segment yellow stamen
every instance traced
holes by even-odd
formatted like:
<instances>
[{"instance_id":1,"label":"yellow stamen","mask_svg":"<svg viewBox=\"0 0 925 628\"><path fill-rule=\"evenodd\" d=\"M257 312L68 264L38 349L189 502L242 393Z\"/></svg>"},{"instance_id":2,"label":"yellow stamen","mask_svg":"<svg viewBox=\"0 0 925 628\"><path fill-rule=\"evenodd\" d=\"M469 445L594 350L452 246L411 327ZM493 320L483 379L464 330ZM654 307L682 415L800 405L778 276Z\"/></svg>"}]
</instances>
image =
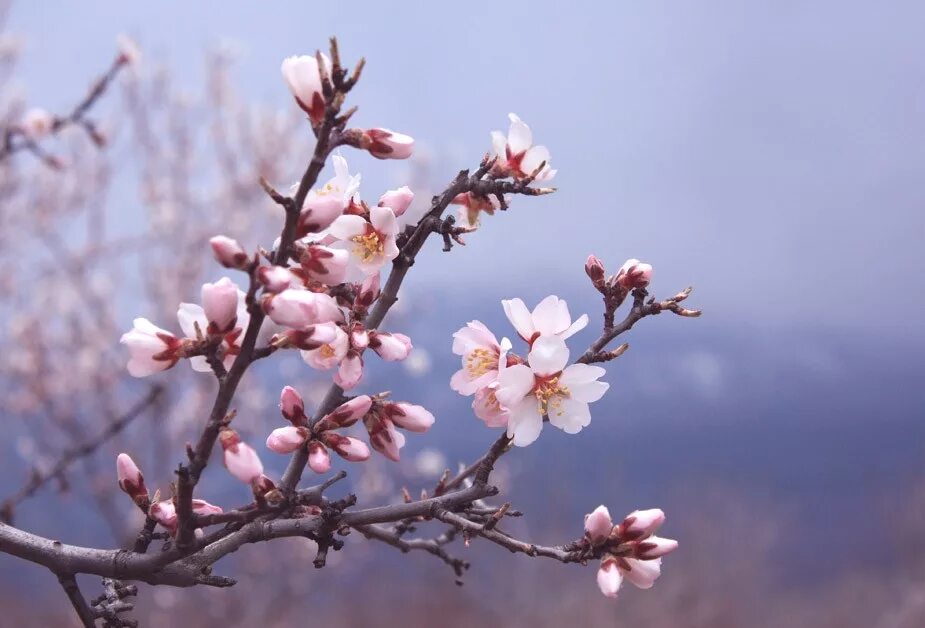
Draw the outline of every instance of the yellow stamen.
<instances>
[{"instance_id":1,"label":"yellow stamen","mask_svg":"<svg viewBox=\"0 0 925 628\"><path fill-rule=\"evenodd\" d=\"M319 349L321 357L326 359L334 357L335 351L333 347L329 344L323 344Z\"/></svg>"},{"instance_id":2,"label":"yellow stamen","mask_svg":"<svg viewBox=\"0 0 925 628\"><path fill-rule=\"evenodd\" d=\"M552 411L557 416L561 416L565 413L561 408L562 400L569 397L569 391L567 387L559 385L557 376L551 378L538 381L534 390L534 394L538 401L538 410L540 414L547 415Z\"/></svg>"},{"instance_id":3,"label":"yellow stamen","mask_svg":"<svg viewBox=\"0 0 925 628\"><path fill-rule=\"evenodd\" d=\"M497 369L498 363L498 355L484 348L478 348L469 353L465 358L465 366L469 376L473 379L477 378L493 370Z\"/></svg>"},{"instance_id":4,"label":"yellow stamen","mask_svg":"<svg viewBox=\"0 0 925 628\"><path fill-rule=\"evenodd\" d=\"M359 235L351 238L357 245L353 250L354 254L361 258L363 262L369 262L375 257L384 253L384 244L377 232L373 231L364 235Z\"/></svg>"}]
</instances>

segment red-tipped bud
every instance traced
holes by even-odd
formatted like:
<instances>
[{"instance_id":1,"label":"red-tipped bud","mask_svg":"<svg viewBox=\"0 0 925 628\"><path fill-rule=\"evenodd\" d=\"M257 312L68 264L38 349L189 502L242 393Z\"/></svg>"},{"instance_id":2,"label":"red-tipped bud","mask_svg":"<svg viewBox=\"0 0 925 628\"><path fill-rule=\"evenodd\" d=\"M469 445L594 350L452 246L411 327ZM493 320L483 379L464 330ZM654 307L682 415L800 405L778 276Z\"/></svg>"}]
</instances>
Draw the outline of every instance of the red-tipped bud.
<instances>
[{"instance_id":1,"label":"red-tipped bud","mask_svg":"<svg viewBox=\"0 0 925 628\"><path fill-rule=\"evenodd\" d=\"M120 489L130 496L137 505L143 509L147 510L150 504L148 493L142 473L129 455L125 453L120 453L117 458L117 470L118 482Z\"/></svg>"},{"instance_id":2,"label":"red-tipped bud","mask_svg":"<svg viewBox=\"0 0 925 628\"><path fill-rule=\"evenodd\" d=\"M235 240L223 235L219 235L210 239L210 244L212 248L214 257L218 263L227 268L242 269L246 268L250 261L248 254L239 243Z\"/></svg>"},{"instance_id":3,"label":"red-tipped bud","mask_svg":"<svg viewBox=\"0 0 925 628\"><path fill-rule=\"evenodd\" d=\"M316 427L317 432L333 429L348 427L354 424L365 415L370 409L373 400L367 395L361 395L350 400L339 406L321 420Z\"/></svg>"},{"instance_id":4,"label":"red-tipped bud","mask_svg":"<svg viewBox=\"0 0 925 628\"><path fill-rule=\"evenodd\" d=\"M400 449L405 445L405 438L403 434L397 430L391 420L384 418L373 420L367 420L366 425L370 440L371 446L389 459L397 462L400 458Z\"/></svg>"},{"instance_id":5,"label":"red-tipped bud","mask_svg":"<svg viewBox=\"0 0 925 628\"><path fill-rule=\"evenodd\" d=\"M603 291L605 287L605 269L603 263L593 255L590 255L587 260L585 266L585 271L596 289Z\"/></svg>"},{"instance_id":6,"label":"red-tipped bud","mask_svg":"<svg viewBox=\"0 0 925 628\"><path fill-rule=\"evenodd\" d=\"M664 522L666 517L664 512L660 509L656 509L637 510L627 515L621 525L621 533L632 538L636 538L640 536L648 536L654 533Z\"/></svg>"},{"instance_id":7,"label":"red-tipped bud","mask_svg":"<svg viewBox=\"0 0 925 628\"><path fill-rule=\"evenodd\" d=\"M643 540L638 542L635 548L635 556L642 560L650 560L660 558L677 549L679 543L675 540L655 536L651 536Z\"/></svg>"},{"instance_id":8,"label":"red-tipped bud","mask_svg":"<svg viewBox=\"0 0 925 628\"><path fill-rule=\"evenodd\" d=\"M309 451L308 466L316 473L322 474L328 472L331 466L331 460L326 448L321 442L314 440L310 442L308 450Z\"/></svg>"},{"instance_id":9,"label":"red-tipped bud","mask_svg":"<svg viewBox=\"0 0 925 628\"><path fill-rule=\"evenodd\" d=\"M237 320L238 288L229 278L225 277L214 283L207 283L202 286L201 293L202 307L208 323L207 332L211 334L226 333L233 329Z\"/></svg>"},{"instance_id":10,"label":"red-tipped bud","mask_svg":"<svg viewBox=\"0 0 925 628\"><path fill-rule=\"evenodd\" d=\"M412 350L413 346L409 337L403 334L396 333L370 332L369 339L369 346L383 359L387 361L400 361L406 359Z\"/></svg>"},{"instance_id":11,"label":"red-tipped bud","mask_svg":"<svg viewBox=\"0 0 925 628\"><path fill-rule=\"evenodd\" d=\"M334 377L335 383L345 390L350 390L356 386L362 378L364 365L362 357L356 350L351 350L344 359L340 362L338 370Z\"/></svg>"},{"instance_id":12,"label":"red-tipped bud","mask_svg":"<svg viewBox=\"0 0 925 628\"><path fill-rule=\"evenodd\" d=\"M617 559L612 556L608 555L601 562L597 575L597 583L602 594L611 598L616 598L622 583L623 577L619 568Z\"/></svg>"},{"instance_id":13,"label":"red-tipped bud","mask_svg":"<svg viewBox=\"0 0 925 628\"><path fill-rule=\"evenodd\" d=\"M274 429L267 439L266 446L271 450L277 453L284 454L288 454L294 452L304 445L310 434L307 428L303 427L289 426Z\"/></svg>"},{"instance_id":14,"label":"red-tipped bud","mask_svg":"<svg viewBox=\"0 0 925 628\"><path fill-rule=\"evenodd\" d=\"M274 293L281 292L290 286L293 277L287 268L279 266L261 266L258 270L258 278L267 292Z\"/></svg>"},{"instance_id":15,"label":"red-tipped bud","mask_svg":"<svg viewBox=\"0 0 925 628\"><path fill-rule=\"evenodd\" d=\"M380 275L377 273L366 278L360 286L355 302L355 308L362 311L367 309L378 299L380 292Z\"/></svg>"},{"instance_id":16,"label":"red-tipped bud","mask_svg":"<svg viewBox=\"0 0 925 628\"><path fill-rule=\"evenodd\" d=\"M371 454L367 445L362 441L355 438L343 436L334 432L323 432L320 437L325 444L332 449L343 458L352 462L358 462L367 460Z\"/></svg>"},{"instance_id":17,"label":"red-tipped bud","mask_svg":"<svg viewBox=\"0 0 925 628\"><path fill-rule=\"evenodd\" d=\"M628 259L618 272L616 276L616 282L628 290L639 288L645 288L650 282L653 271L653 267L649 264L643 263L636 259Z\"/></svg>"},{"instance_id":18,"label":"red-tipped bud","mask_svg":"<svg viewBox=\"0 0 925 628\"><path fill-rule=\"evenodd\" d=\"M605 506L601 505L595 509L592 513L585 515L585 520L584 525L587 538L595 545L599 544L607 540L614 526L609 511Z\"/></svg>"},{"instance_id":19,"label":"red-tipped bud","mask_svg":"<svg viewBox=\"0 0 925 628\"><path fill-rule=\"evenodd\" d=\"M433 414L421 406L404 402L388 403L383 405L382 410L383 414L398 427L414 432L425 432L432 426L435 421Z\"/></svg>"},{"instance_id":20,"label":"red-tipped bud","mask_svg":"<svg viewBox=\"0 0 925 628\"><path fill-rule=\"evenodd\" d=\"M303 399L299 393L292 386L285 386L281 392L279 406L282 416L296 426L303 426L307 424L307 418L305 414L305 408Z\"/></svg>"},{"instance_id":21,"label":"red-tipped bud","mask_svg":"<svg viewBox=\"0 0 925 628\"><path fill-rule=\"evenodd\" d=\"M219 432L219 440L224 452L224 463L229 472L236 478L249 485L263 473L263 466L257 453L253 448L241 441L237 433L228 427Z\"/></svg>"},{"instance_id":22,"label":"red-tipped bud","mask_svg":"<svg viewBox=\"0 0 925 628\"><path fill-rule=\"evenodd\" d=\"M367 129L363 134L361 140L361 147L369 151L371 155L379 159L406 159L412 155L415 140L410 136L382 128Z\"/></svg>"}]
</instances>

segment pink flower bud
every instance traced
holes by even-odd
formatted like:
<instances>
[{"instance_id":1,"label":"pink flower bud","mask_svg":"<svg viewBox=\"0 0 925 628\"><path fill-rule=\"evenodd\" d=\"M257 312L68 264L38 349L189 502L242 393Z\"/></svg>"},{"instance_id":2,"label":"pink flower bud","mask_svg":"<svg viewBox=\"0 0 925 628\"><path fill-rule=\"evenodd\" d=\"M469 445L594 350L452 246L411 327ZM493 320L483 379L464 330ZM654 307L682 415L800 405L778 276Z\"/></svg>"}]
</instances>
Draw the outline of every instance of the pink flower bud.
<instances>
[{"instance_id":1,"label":"pink flower bud","mask_svg":"<svg viewBox=\"0 0 925 628\"><path fill-rule=\"evenodd\" d=\"M605 269L603 263L593 255L590 255L587 260L585 266L585 272L591 280L595 288L599 290L603 289L605 282Z\"/></svg>"},{"instance_id":2,"label":"pink flower bud","mask_svg":"<svg viewBox=\"0 0 925 628\"><path fill-rule=\"evenodd\" d=\"M265 297L263 303L264 310L273 321L277 324L298 329L302 329L314 324L342 320L343 315L333 298L328 295L309 291L290 288L283 291L278 294Z\"/></svg>"},{"instance_id":3,"label":"pink flower bud","mask_svg":"<svg viewBox=\"0 0 925 628\"><path fill-rule=\"evenodd\" d=\"M279 266L261 266L258 270L258 277L267 292L276 293L281 292L290 286L292 279L292 275L287 268Z\"/></svg>"},{"instance_id":4,"label":"pink flower bud","mask_svg":"<svg viewBox=\"0 0 925 628\"><path fill-rule=\"evenodd\" d=\"M355 387L362 378L363 372L363 361L361 356L354 351L350 351L345 358L341 361L337 372L334 377L335 383L345 390L349 390Z\"/></svg>"},{"instance_id":5,"label":"pink flower bud","mask_svg":"<svg viewBox=\"0 0 925 628\"><path fill-rule=\"evenodd\" d=\"M393 334L381 332L370 332L370 338L369 345L380 357L387 361L400 361L406 359L412 350L413 346L409 337L403 334L397 333Z\"/></svg>"},{"instance_id":6,"label":"pink flower bud","mask_svg":"<svg viewBox=\"0 0 925 628\"><path fill-rule=\"evenodd\" d=\"M380 197L378 205L391 208L396 217L403 215L413 201L415 195L408 186L403 186L397 189L388 191Z\"/></svg>"},{"instance_id":7,"label":"pink flower bud","mask_svg":"<svg viewBox=\"0 0 925 628\"><path fill-rule=\"evenodd\" d=\"M370 343L370 333L365 330L361 324L354 324L350 333L350 343L353 348L360 350L365 349Z\"/></svg>"},{"instance_id":8,"label":"pink flower bud","mask_svg":"<svg viewBox=\"0 0 925 628\"><path fill-rule=\"evenodd\" d=\"M252 447L242 442L234 430L227 428L220 431L219 440L224 451L224 463L229 472L236 478L249 485L263 474L263 466L256 451Z\"/></svg>"},{"instance_id":9,"label":"pink flower bud","mask_svg":"<svg viewBox=\"0 0 925 628\"><path fill-rule=\"evenodd\" d=\"M267 476L262 474L251 482L254 495L263 496L276 489L275 483Z\"/></svg>"},{"instance_id":10,"label":"pink flower bud","mask_svg":"<svg viewBox=\"0 0 925 628\"><path fill-rule=\"evenodd\" d=\"M149 507L148 516L164 527L171 535L175 535L177 527L177 515L174 503L170 500L166 500L156 502Z\"/></svg>"},{"instance_id":11,"label":"pink flower bud","mask_svg":"<svg viewBox=\"0 0 925 628\"><path fill-rule=\"evenodd\" d=\"M306 279L320 282L326 285L336 285L343 282L347 273L350 256L350 251L343 249L338 249L316 244L308 245L300 260L300 264Z\"/></svg>"},{"instance_id":12,"label":"pink flower bud","mask_svg":"<svg viewBox=\"0 0 925 628\"><path fill-rule=\"evenodd\" d=\"M361 285L355 301L355 307L361 310L366 310L378 299L380 292L380 277L378 272L366 278Z\"/></svg>"},{"instance_id":13,"label":"pink flower bud","mask_svg":"<svg viewBox=\"0 0 925 628\"><path fill-rule=\"evenodd\" d=\"M627 515L621 525L624 533L636 536L648 536L655 532L664 522L666 517L664 512L660 509L655 509L637 510Z\"/></svg>"},{"instance_id":14,"label":"pink flower bud","mask_svg":"<svg viewBox=\"0 0 925 628\"><path fill-rule=\"evenodd\" d=\"M316 473L322 474L328 472L331 466L331 459L324 445L318 441L311 441L309 445L309 449L308 466Z\"/></svg>"},{"instance_id":15,"label":"pink flower bud","mask_svg":"<svg viewBox=\"0 0 925 628\"><path fill-rule=\"evenodd\" d=\"M295 426L303 426L307 424L307 419L304 409L304 402L300 394L293 387L287 386L282 389L280 397L279 407L283 416Z\"/></svg>"},{"instance_id":16,"label":"pink flower bud","mask_svg":"<svg viewBox=\"0 0 925 628\"><path fill-rule=\"evenodd\" d=\"M346 335L335 323L323 323L296 330L288 330L274 335L270 342L274 347L281 348L294 347L306 351L315 350L322 346L336 341L339 334L346 340Z\"/></svg>"},{"instance_id":17,"label":"pink flower bud","mask_svg":"<svg viewBox=\"0 0 925 628\"><path fill-rule=\"evenodd\" d=\"M324 432L321 436L322 441L343 458L351 462L358 462L367 460L370 457L371 453L366 443L358 439L350 437L343 436L334 432Z\"/></svg>"},{"instance_id":18,"label":"pink flower bud","mask_svg":"<svg viewBox=\"0 0 925 628\"><path fill-rule=\"evenodd\" d=\"M323 431L329 429L348 427L354 424L368 413L372 403L372 399L367 395L361 395L349 400L336 408L322 419L318 424L318 430Z\"/></svg>"},{"instance_id":19,"label":"pink flower bud","mask_svg":"<svg viewBox=\"0 0 925 628\"><path fill-rule=\"evenodd\" d=\"M602 594L611 598L616 598L623 579L616 561L613 557L606 557L602 561L599 569L597 573L597 583Z\"/></svg>"},{"instance_id":20,"label":"pink flower bud","mask_svg":"<svg viewBox=\"0 0 925 628\"><path fill-rule=\"evenodd\" d=\"M309 435L308 428L292 426L287 426L273 430L267 438L266 445L269 449L277 453L284 454L288 454L293 452L300 448L306 441Z\"/></svg>"},{"instance_id":21,"label":"pink flower bud","mask_svg":"<svg viewBox=\"0 0 925 628\"><path fill-rule=\"evenodd\" d=\"M172 334L154 325L148 320L144 318L135 318L134 323L134 328L121 337L120 342L128 347L130 354L130 358L127 364L127 371L134 377L144 377L172 367L180 359L181 341Z\"/></svg>"},{"instance_id":22,"label":"pink flower bud","mask_svg":"<svg viewBox=\"0 0 925 628\"><path fill-rule=\"evenodd\" d=\"M435 421L434 415L421 406L404 402L388 403L384 405L383 410L386 417L399 427L414 432L425 432L432 426Z\"/></svg>"},{"instance_id":23,"label":"pink flower bud","mask_svg":"<svg viewBox=\"0 0 925 628\"><path fill-rule=\"evenodd\" d=\"M312 122L316 124L323 119L325 106L321 74L316 56L290 56L282 62L281 69L284 79L300 108L307 113ZM326 72L330 73L331 63L327 56L321 55Z\"/></svg>"},{"instance_id":24,"label":"pink flower bud","mask_svg":"<svg viewBox=\"0 0 925 628\"><path fill-rule=\"evenodd\" d=\"M628 290L636 288L645 288L650 282L653 271L652 266L646 263L643 263L636 259L629 259L623 265L616 275L616 281L622 286Z\"/></svg>"},{"instance_id":25,"label":"pink flower bud","mask_svg":"<svg viewBox=\"0 0 925 628\"><path fill-rule=\"evenodd\" d=\"M411 156L415 140L410 136L382 128L375 128L364 131L364 146L372 156L381 159L404 159Z\"/></svg>"},{"instance_id":26,"label":"pink flower bud","mask_svg":"<svg viewBox=\"0 0 925 628\"><path fill-rule=\"evenodd\" d=\"M584 527L586 535L593 545L597 545L607 540L614 526L609 511L605 506L601 505L595 509L592 513L585 515Z\"/></svg>"},{"instance_id":27,"label":"pink flower bud","mask_svg":"<svg viewBox=\"0 0 925 628\"><path fill-rule=\"evenodd\" d=\"M117 457L117 470L118 482L120 489L130 496L140 507L147 508L149 499L147 489L145 485L142 473L129 455L125 453L120 453Z\"/></svg>"},{"instance_id":28,"label":"pink flower bud","mask_svg":"<svg viewBox=\"0 0 925 628\"><path fill-rule=\"evenodd\" d=\"M25 112L20 123L20 128L23 133L31 139L36 140L40 139L48 135L53 129L55 120L53 116L46 110L39 108L32 108Z\"/></svg>"},{"instance_id":29,"label":"pink flower bud","mask_svg":"<svg viewBox=\"0 0 925 628\"><path fill-rule=\"evenodd\" d=\"M208 324L208 334L226 333L233 329L237 320L238 288L229 278L225 277L214 283L207 283L202 286L201 295L202 305Z\"/></svg>"},{"instance_id":30,"label":"pink flower bud","mask_svg":"<svg viewBox=\"0 0 925 628\"><path fill-rule=\"evenodd\" d=\"M235 240L223 235L211 237L210 242L213 252L214 257L218 263L227 268L242 269L246 268L250 261L247 253L239 243Z\"/></svg>"},{"instance_id":31,"label":"pink flower bud","mask_svg":"<svg viewBox=\"0 0 925 628\"><path fill-rule=\"evenodd\" d=\"M396 462L400 460L400 449L405 445L405 436L395 428L394 424L389 420L384 418L377 420L367 422L367 429L369 434L371 446L389 459Z\"/></svg>"},{"instance_id":32,"label":"pink flower bud","mask_svg":"<svg viewBox=\"0 0 925 628\"><path fill-rule=\"evenodd\" d=\"M660 558L673 551L679 546L676 540L654 536L650 536L644 540L638 542L635 549L635 556L642 560L648 560Z\"/></svg>"},{"instance_id":33,"label":"pink flower bud","mask_svg":"<svg viewBox=\"0 0 925 628\"><path fill-rule=\"evenodd\" d=\"M195 514L203 516L221 514L223 513L223 509L204 500L200 499L192 499L192 509Z\"/></svg>"}]
</instances>

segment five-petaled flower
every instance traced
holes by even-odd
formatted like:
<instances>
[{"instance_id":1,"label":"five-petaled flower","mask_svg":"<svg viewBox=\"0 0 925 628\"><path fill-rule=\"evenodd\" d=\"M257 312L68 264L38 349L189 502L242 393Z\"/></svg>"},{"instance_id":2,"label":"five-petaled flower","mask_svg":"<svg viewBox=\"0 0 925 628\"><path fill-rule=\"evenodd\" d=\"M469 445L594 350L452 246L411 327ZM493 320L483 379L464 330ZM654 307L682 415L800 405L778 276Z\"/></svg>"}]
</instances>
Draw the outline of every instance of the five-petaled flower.
<instances>
[{"instance_id":1,"label":"five-petaled flower","mask_svg":"<svg viewBox=\"0 0 925 628\"><path fill-rule=\"evenodd\" d=\"M361 180L361 174L350 175L346 159L339 155L335 155L331 158L336 175L319 188L310 190L306 196L299 218L296 229L296 237L301 238L311 233L317 233L327 228L352 204L360 204L358 192ZM293 186L294 193L298 186Z\"/></svg>"},{"instance_id":2,"label":"five-petaled flower","mask_svg":"<svg viewBox=\"0 0 925 628\"><path fill-rule=\"evenodd\" d=\"M382 266L394 259L399 251L396 242L398 227L397 220L391 208L378 206L370 209L369 221L358 215L342 215L333 222L327 231L338 240L330 246L350 251L351 262L346 279L350 281L359 281L368 276L378 273Z\"/></svg>"},{"instance_id":3,"label":"five-petaled flower","mask_svg":"<svg viewBox=\"0 0 925 628\"><path fill-rule=\"evenodd\" d=\"M543 165L541 169L534 180L545 181L554 177L556 171L549 166L550 156L549 150L544 146L538 146L533 144L532 132L529 126L525 123L514 113L510 113L509 118L511 123L506 137L501 131L493 131L491 135L493 155L497 157L494 167L495 171L504 176L510 176L516 179L526 178Z\"/></svg>"},{"instance_id":4,"label":"five-petaled flower","mask_svg":"<svg viewBox=\"0 0 925 628\"><path fill-rule=\"evenodd\" d=\"M556 336L565 340L585 327L588 323L588 317L585 313L573 322L565 300L560 299L553 294L543 299L530 313L522 300L518 298L502 301L502 305L507 317L518 333L526 341L532 344L535 339L541 336Z\"/></svg>"},{"instance_id":5,"label":"five-petaled flower","mask_svg":"<svg viewBox=\"0 0 925 628\"><path fill-rule=\"evenodd\" d=\"M453 334L453 353L462 357L462 368L452 376L450 384L453 389L463 395L470 395L489 385L497 379L499 369L506 367L507 353L511 348L511 342L505 337L499 342L493 333L480 321L474 320Z\"/></svg>"}]
</instances>

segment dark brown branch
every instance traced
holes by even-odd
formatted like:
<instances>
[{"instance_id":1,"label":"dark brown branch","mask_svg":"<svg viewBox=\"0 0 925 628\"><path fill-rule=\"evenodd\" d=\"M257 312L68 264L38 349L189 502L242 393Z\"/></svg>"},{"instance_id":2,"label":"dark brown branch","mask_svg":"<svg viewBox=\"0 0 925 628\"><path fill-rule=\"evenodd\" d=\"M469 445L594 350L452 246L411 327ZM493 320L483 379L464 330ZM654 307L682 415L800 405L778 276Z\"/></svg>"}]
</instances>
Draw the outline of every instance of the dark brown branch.
<instances>
[{"instance_id":1,"label":"dark brown branch","mask_svg":"<svg viewBox=\"0 0 925 628\"><path fill-rule=\"evenodd\" d=\"M58 574L58 580L75 610L83 625L87 628L94 628L95 624L96 614L89 606L86 600L80 590L75 578L74 574L68 573L64 574Z\"/></svg>"}]
</instances>

